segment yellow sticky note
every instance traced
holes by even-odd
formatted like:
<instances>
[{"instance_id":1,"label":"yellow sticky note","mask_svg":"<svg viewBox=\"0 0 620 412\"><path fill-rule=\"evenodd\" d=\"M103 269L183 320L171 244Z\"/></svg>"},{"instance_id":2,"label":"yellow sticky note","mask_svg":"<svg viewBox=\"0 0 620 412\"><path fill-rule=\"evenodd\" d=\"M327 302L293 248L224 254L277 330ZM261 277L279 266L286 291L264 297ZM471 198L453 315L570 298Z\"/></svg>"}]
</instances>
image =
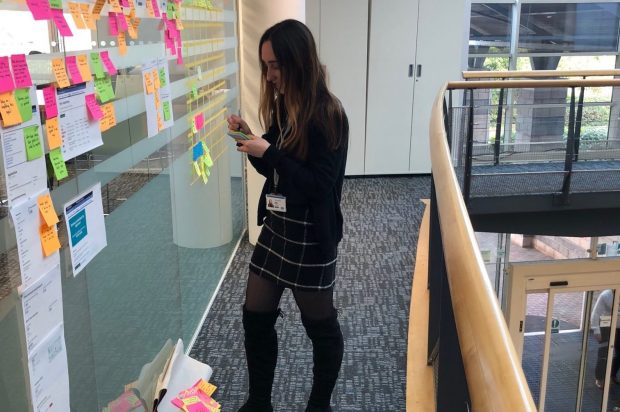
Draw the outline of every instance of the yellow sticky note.
<instances>
[{"instance_id":1,"label":"yellow sticky note","mask_svg":"<svg viewBox=\"0 0 620 412\"><path fill-rule=\"evenodd\" d=\"M46 132L49 150L52 150L61 146L62 144L62 139L60 130L59 126L58 117L54 117L46 120Z\"/></svg>"},{"instance_id":2,"label":"yellow sticky note","mask_svg":"<svg viewBox=\"0 0 620 412\"><path fill-rule=\"evenodd\" d=\"M88 58L87 55L83 54L84 55L78 55L76 59L78 68L79 71L84 82L85 81L90 81L92 80L92 76L88 62Z\"/></svg>"},{"instance_id":3,"label":"yellow sticky note","mask_svg":"<svg viewBox=\"0 0 620 412\"><path fill-rule=\"evenodd\" d=\"M198 163L199 162L194 161L193 164L195 171L198 176L201 176L202 174L202 172Z\"/></svg>"},{"instance_id":4,"label":"yellow sticky note","mask_svg":"<svg viewBox=\"0 0 620 412\"><path fill-rule=\"evenodd\" d=\"M100 122L100 127L101 133L105 131L116 125L115 111L113 103L108 103L100 106L102 111L104 115Z\"/></svg>"},{"instance_id":5,"label":"yellow sticky note","mask_svg":"<svg viewBox=\"0 0 620 412\"><path fill-rule=\"evenodd\" d=\"M38 197L38 204L40 213L48 227L57 224L59 220L54 208L50 194L47 193Z\"/></svg>"},{"instance_id":6,"label":"yellow sticky note","mask_svg":"<svg viewBox=\"0 0 620 412\"><path fill-rule=\"evenodd\" d=\"M57 83L60 88L70 87L70 82L65 68L65 64L63 58L52 59L52 69Z\"/></svg>"},{"instance_id":7,"label":"yellow sticky note","mask_svg":"<svg viewBox=\"0 0 620 412\"><path fill-rule=\"evenodd\" d=\"M127 50L126 37L124 32L119 32L117 37L118 41L118 43L119 55L124 56L127 52Z\"/></svg>"},{"instance_id":8,"label":"yellow sticky note","mask_svg":"<svg viewBox=\"0 0 620 412\"><path fill-rule=\"evenodd\" d=\"M44 256L47 257L59 250L61 246L56 229L55 225L48 227L43 224L40 228L40 237L43 250Z\"/></svg>"},{"instance_id":9,"label":"yellow sticky note","mask_svg":"<svg viewBox=\"0 0 620 412\"><path fill-rule=\"evenodd\" d=\"M82 17L82 13L81 13L79 4L78 3L68 2L69 11L77 28L80 29L85 29L87 28L85 23Z\"/></svg>"},{"instance_id":10,"label":"yellow sticky note","mask_svg":"<svg viewBox=\"0 0 620 412\"><path fill-rule=\"evenodd\" d=\"M14 95L12 91L7 92L0 94L0 114L1 114L4 127L12 126L18 124L22 122L22 118Z\"/></svg>"},{"instance_id":11,"label":"yellow sticky note","mask_svg":"<svg viewBox=\"0 0 620 412\"><path fill-rule=\"evenodd\" d=\"M60 181L68 176L68 172L66 168L66 164L63 157L62 153L61 148L57 148L49 151L49 158L53 168L56 179Z\"/></svg>"}]
</instances>

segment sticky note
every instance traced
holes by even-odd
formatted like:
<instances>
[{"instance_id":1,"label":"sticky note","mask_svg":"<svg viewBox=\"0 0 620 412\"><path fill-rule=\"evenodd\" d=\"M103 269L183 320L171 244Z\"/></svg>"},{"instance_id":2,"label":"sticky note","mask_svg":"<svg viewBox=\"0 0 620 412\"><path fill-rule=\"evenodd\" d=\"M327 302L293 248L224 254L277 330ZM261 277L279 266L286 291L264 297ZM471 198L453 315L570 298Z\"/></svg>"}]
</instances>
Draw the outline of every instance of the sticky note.
<instances>
[{"instance_id":1,"label":"sticky note","mask_svg":"<svg viewBox=\"0 0 620 412\"><path fill-rule=\"evenodd\" d=\"M100 55L101 59L104 64L106 68L106 69L110 75L115 75L117 74L117 70L110 58L109 55L108 51L102 51Z\"/></svg>"},{"instance_id":2,"label":"sticky note","mask_svg":"<svg viewBox=\"0 0 620 412\"><path fill-rule=\"evenodd\" d=\"M57 107L56 94L55 88L52 85L43 89L46 116L48 119L54 117L58 115Z\"/></svg>"},{"instance_id":3,"label":"sticky note","mask_svg":"<svg viewBox=\"0 0 620 412\"><path fill-rule=\"evenodd\" d=\"M154 87L153 80L151 76L151 73L144 73L143 79L144 81L144 89L147 94L153 94L155 90Z\"/></svg>"},{"instance_id":4,"label":"sticky note","mask_svg":"<svg viewBox=\"0 0 620 412\"><path fill-rule=\"evenodd\" d=\"M176 4L171 1L168 1L167 3L166 12L166 16L168 20L172 20L176 19Z\"/></svg>"},{"instance_id":5,"label":"sticky note","mask_svg":"<svg viewBox=\"0 0 620 412\"><path fill-rule=\"evenodd\" d=\"M159 90L161 86L161 85L158 72L157 69L153 69L151 73L151 77L153 80L155 90Z\"/></svg>"},{"instance_id":6,"label":"sticky note","mask_svg":"<svg viewBox=\"0 0 620 412\"><path fill-rule=\"evenodd\" d=\"M84 82L84 81L78 68L76 56L66 56L66 67L70 77L73 84L78 84Z\"/></svg>"},{"instance_id":7,"label":"sticky note","mask_svg":"<svg viewBox=\"0 0 620 412\"><path fill-rule=\"evenodd\" d=\"M88 60L87 56L85 54L81 55L78 55L76 58L77 62L77 66L83 80L84 81L90 81L92 80L92 76L89 65L88 64Z\"/></svg>"},{"instance_id":8,"label":"sticky note","mask_svg":"<svg viewBox=\"0 0 620 412\"><path fill-rule=\"evenodd\" d=\"M61 148L57 148L49 151L49 155L50 161L51 161L55 176L57 180L61 180L67 177L68 175L65 162L62 153Z\"/></svg>"},{"instance_id":9,"label":"sticky note","mask_svg":"<svg viewBox=\"0 0 620 412\"><path fill-rule=\"evenodd\" d=\"M192 119L191 125L191 129L192 133L196 134L198 131L197 126L196 128L196 123L195 119Z\"/></svg>"},{"instance_id":10,"label":"sticky note","mask_svg":"<svg viewBox=\"0 0 620 412\"><path fill-rule=\"evenodd\" d=\"M163 109L164 121L166 121L170 120L171 116L171 111L170 102L168 101L164 101L163 104Z\"/></svg>"},{"instance_id":11,"label":"sticky note","mask_svg":"<svg viewBox=\"0 0 620 412\"><path fill-rule=\"evenodd\" d=\"M123 7L129 8L130 7L129 2L128 0L120 0L120 5Z\"/></svg>"},{"instance_id":12,"label":"sticky note","mask_svg":"<svg viewBox=\"0 0 620 412\"><path fill-rule=\"evenodd\" d=\"M94 17L93 16L89 10L89 4L85 3L79 3L80 12L86 26L91 30L96 30L96 26Z\"/></svg>"},{"instance_id":13,"label":"sticky note","mask_svg":"<svg viewBox=\"0 0 620 412\"><path fill-rule=\"evenodd\" d=\"M22 122L26 122L32 119L33 111L30 96L30 92L29 88L15 90L15 97L17 105L22 121Z\"/></svg>"},{"instance_id":14,"label":"sticky note","mask_svg":"<svg viewBox=\"0 0 620 412\"><path fill-rule=\"evenodd\" d=\"M191 94L192 99L194 99L198 98L198 91L196 85L192 85Z\"/></svg>"},{"instance_id":15,"label":"sticky note","mask_svg":"<svg viewBox=\"0 0 620 412\"><path fill-rule=\"evenodd\" d=\"M101 109L104 115L100 122L100 127L101 133L105 131L116 125L115 111L113 103L107 103L109 104L101 105Z\"/></svg>"},{"instance_id":16,"label":"sticky note","mask_svg":"<svg viewBox=\"0 0 620 412\"><path fill-rule=\"evenodd\" d=\"M48 118L46 121L46 133L48 144L48 148L51 150L61 147L62 143L62 139L59 125L58 116L53 118Z\"/></svg>"},{"instance_id":17,"label":"sticky note","mask_svg":"<svg viewBox=\"0 0 620 412\"><path fill-rule=\"evenodd\" d=\"M156 109L159 110L161 106L161 103L159 91L155 91L154 96L154 101Z\"/></svg>"},{"instance_id":18,"label":"sticky note","mask_svg":"<svg viewBox=\"0 0 620 412\"><path fill-rule=\"evenodd\" d=\"M119 32L117 37L118 43L118 51L121 56L125 55L127 52L126 36L124 32Z\"/></svg>"},{"instance_id":19,"label":"sticky note","mask_svg":"<svg viewBox=\"0 0 620 412\"><path fill-rule=\"evenodd\" d=\"M202 172L200 166L198 162L194 161L193 163L194 169L197 175L200 176L202 175ZM173 401L172 401L173 403L175 402Z\"/></svg>"},{"instance_id":20,"label":"sticky note","mask_svg":"<svg viewBox=\"0 0 620 412\"><path fill-rule=\"evenodd\" d=\"M27 5L33 16L34 20L47 20L51 19L51 12L49 2L48 0L26 0Z\"/></svg>"},{"instance_id":21,"label":"sticky note","mask_svg":"<svg viewBox=\"0 0 620 412\"><path fill-rule=\"evenodd\" d=\"M62 9L62 0L49 0L49 4L51 8L56 9Z\"/></svg>"},{"instance_id":22,"label":"sticky note","mask_svg":"<svg viewBox=\"0 0 620 412\"><path fill-rule=\"evenodd\" d=\"M128 31L128 25L126 17L123 13L117 13L116 16L117 22L117 26L119 30L124 32Z\"/></svg>"},{"instance_id":23,"label":"sticky note","mask_svg":"<svg viewBox=\"0 0 620 412\"><path fill-rule=\"evenodd\" d=\"M147 0L146 3L147 15L150 17L155 17L152 1Z\"/></svg>"},{"instance_id":24,"label":"sticky note","mask_svg":"<svg viewBox=\"0 0 620 412\"><path fill-rule=\"evenodd\" d=\"M65 64L63 58L57 58L52 60L52 69L57 83L60 88L70 87L70 82L65 69Z\"/></svg>"},{"instance_id":25,"label":"sticky note","mask_svg":"<svg viewBox=\"0 0 620 412\"><path fill-rule=\"evenodd\" d=\"M11 63L15 84L15 88L24 88L32 86L32 82L25 55L23 53L18 55L11 55Z\"/></svg>"},{"instance_id":26,"label":"sticky note","mask_svg":"<svg viewBox=\"0 0 620 412\"><path fill-rule=\"evenodd\" d=\"M95 95L94 94L90 94L85 96L85 99L88 110L90 114L93 119L99 120L103 117L103 113L96 101Z\"/></svg>"},{"instance_id":27,"label":"sticky note","mask_svg":"<svg viewBox=\"0 0 620 412\"><path fill-rule=\"evenodd\" d=\"M63 10L61 9L52 8L51 11L52 19L56 25L57 29L61 36L68 37L73 35L69 26L64 17Z\"/></svg>"},{"instance_id":28,"label":"sticky note","mask_svg":"<svg viewBox=\"0 0 620 412\"><path fill-rule=\"evenodd\" d=\"M83 19L79 4L77 3L72 2L68 2L68 5L69 11L75 24L78 29L86 29L86 25Z\"/></svg>"},{"instance_id":29,"label":"sticky note","mask_svg":"<svg viewBox=\"0 0 620 412\"><path fill-rule=\"evenodd\" d=\"M158 0L151 0L151 3L154 15L157 18L161 17L160 9L158 4L157 1ZM148 3L148 0L147 1Z\"/></svg>"},{"instance_id":30,"label":"sticky note","mask_svg":"<svg viewBox=\"0 0 620 412\"><path fill-rule=\"evenodd\" d=\"M199 130L203 128L204 126L204 113L199 113L199 114L195 116L194 120L196 125L196 128Z\"/></svg>"},{"instance_id":31,"label":"sticky note","mask_svg":"<svg viewBox=\"0 0 620 412\"><path fill-rule=\"evenodd\" d=\"M21 123L22 121L21 117L13 92L5 92L0 94L0 114L1 114L4 127L12 126Z\"/></svg>"},{"instance_id":32,"label":"sticky note","mask_svg":"<svg viewBox=\"0 0 620 412\"><path fill-rule=\"evenodd\" d=\"M55 225L47 227L43 224L40 228L40 238L44 256L47 257L51 255L60 249L61 245L58 236Z\"/></svg>"},{"instance_id":33,"label":"sticky note","mask_svg":"<svg viewBox=\"0 0 620 412\"><path fill-rule=\"evenodd\" d=\"M90 59L93 72L94 70L95 76L96 78L100 79L105 77L105 75L100 55L96 52L92 52L91 54L90 52Z\"/></svg>"},{"instance_id":34,"label":"sticky note","mask_svg":"<svg viewBox=\"0 0 620 412\"><path fill-rule=\"evenodd\" d=\"M110 8L111 11L118 13L122 13L122 8L121 8L119 0L109 0Z\"/></svg>"},{"instance_id":35,"label":"sticky note","mask_svg":"<svg viewBox=\"0 0 620 412\"><path fill-rule=\"evenodd\" d=\"M182 53L182 49L183 48L179 47L177 49L177 64L179 65L183 65L184 63Z\"/></svg>"},{"instance_id":36,"label":"sticky note","mask_svg":"<svg viewBox=\"0 0 620 412\"><path fill-rule=\"evenodd\" d=\"M9 56L0 57L0 93L5 93L3 92L11 91L15 89L15 85L13 79L10 69L9 60Z\"/></svg>"},{"instance_id":37,"label":"sticky note","mask_svg":"<svg viewBox=\"0 0 620 412\"><path fill-rule=\"evenodd\" d=\"M105 1L107 0L96 0L95 5L94 4L92 11L92 15L96 18L94 19L98 19L102 9L105 4Z\"/></svg>"},{"instance_id":38,"label":"sticky note","mask_svg":"<svg viewBox=\"0 0 620 412\"><path fill-rule=\"evenodd\" d=\"M95 79L95 89L97 96L102 103L106 103L107 102L115 97L110 77L105 77L101 79Z\"/></svg>"},{"instance_id":39,"label":"sticky note","mask_svg":"<svg viewBox=\"0 0 620 412\"><path fill-rule=\"evenodd\" d=\"M29 161L34 160L40 158L43 154L42 146L40 137L39 132L39 125L32 125L34 126L27 127L23 129L24 138L26 150L27 160Z\"/></svg>"},{"instance_id":40,"label":"sticky note","mask_svg":"<svg viewBox=\"0 0 620 412\"><path fill-rule=\"evenodd\" d=\"M118 34L118 24L115 12L110 11L108 14L108 34L111 36L117 36Z\"/></svg>"},{"instance_id":41,"label":"sticky note","mask_svg":"<svg viewBox=\"0 0 620 412\"><path fill-rule=\"evenodd\" d=\"M38 197L37 201L39 208L39 210L45 222L48 227L57 224L59 221L58 216L55 211L50 194L47 193Z\"/></svg>"},{"instance_id":42,"label":"sticky note","mask_svg":"<svg viewBox=\"0 0 620 412\"><path fill-rule=\"evenodd\" d=\"M160 67L162 68L159 68L159 77L160 87L166 87L167 83L166 78L166 71L164 67Z\"/></svg>"},{"instance_id":43,"label":"sticky note","mask_svg":"<svg viewBox=\"0 0 620 412\"><path fill-rule=\"evenodd\" d=\"M129 36L133 39L137 39L138 37L138 31L141 20L140 18L134 17L131 20L128 30L128 32Z\"/></svg>"},{"instance_id":44,"label":"sticky note","mask_svg":"<svg viewBox=\"0 0 620 412\"><path fill-rule=\"evenodd\" d=\"M214 164L210 155L210 153L206 153L205 160L205 165L210 168L210 167L214 166L212 165Z\"/></svg>"},{"instance_id":45,"label":"sticky note","mask_svg":"<svg viewBox=\"0 0 620 412\"><path fill-rule=\"evenodd\" d=\"M192 153L193 153L192 157L193 161L195 161L199 159L204 153L204 150L202 145L200 141L193 146Z\"/></svg>"}]
</instances>

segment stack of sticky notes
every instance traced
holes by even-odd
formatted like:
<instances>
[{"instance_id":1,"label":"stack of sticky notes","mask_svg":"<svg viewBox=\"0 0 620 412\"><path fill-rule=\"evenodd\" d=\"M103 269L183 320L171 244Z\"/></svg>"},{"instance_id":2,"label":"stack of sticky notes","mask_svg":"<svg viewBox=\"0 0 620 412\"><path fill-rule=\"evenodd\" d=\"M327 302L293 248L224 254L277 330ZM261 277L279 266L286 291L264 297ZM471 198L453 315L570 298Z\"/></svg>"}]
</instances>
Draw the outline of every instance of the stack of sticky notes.
<instances>
[{"instance_id":1,"label":"stack of sticky notes","mask_svg":"<svg viewBox=\"0 0 620 412\"><path fill-rule=\"evenodd\" d=\"M190 388L179 393L171 402L182 411L187 412L220 412L221 408L220 404L210 397L217 388L203 379L200 379Z\"/></svg>"},{"instance_id":2,"label":"stack of sticky notes","mask_svg":"<svg viewBox=\"0 0 620 412\"><path fill-rule=\"evenodd\" d=\"M124 392L120 397L110 402L107 406L103 408L102 412L144 412L146 411L145 407L143 403L140 399L132 390L127 390L129 391Z\"/></svg>"}]
</instances>

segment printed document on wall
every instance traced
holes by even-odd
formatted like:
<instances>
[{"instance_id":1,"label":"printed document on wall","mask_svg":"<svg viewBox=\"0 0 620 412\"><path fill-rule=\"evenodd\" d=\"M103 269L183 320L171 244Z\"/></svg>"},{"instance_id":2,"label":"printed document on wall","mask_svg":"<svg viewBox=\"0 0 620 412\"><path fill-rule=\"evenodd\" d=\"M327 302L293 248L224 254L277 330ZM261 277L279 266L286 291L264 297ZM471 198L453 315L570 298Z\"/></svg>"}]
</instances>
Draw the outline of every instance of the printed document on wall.
<instances>
[{"instance_id":1,"label":"printed document on wall","mask_svg":"<svg viewBox=\"0 0 620 412\"><path fill-rule=\"evenodd\" d=\"M60 324L29 354L29 369L32 403L34 412L65 412L70 410L69 379L67 356L64 335L64 325Z\"/></svg>"},{"instance_id":2,"label":"printed document on wall","mask_svg":"<svg viewBox=\"0 0 620 412\"><path fill-rule=\"evenodd\" d=\"M35 89L31 86L30 91L30 97L32 105L32 118L27 121L11 127L4 128L0 125L0 130L3 154L4 172L6 179L6 189L8 193L8 200L10 206L34 194L39 192L47 187L47 176L44 155L32 160L28 160L24 134L26 130L35 126L39 126L39 140L42 136L40 125L40 116ZM39 143L42 144L40 139Z\"/></svg>"},{"instance_id":3,"label":"printed document on wall","mask_svg":"<svg viewBox=\"0 0 620 412\"><path fill-rule=\"evenodd\" d=\"M37 196L47 193L47 189L34 195L18 205L11 208L11 215L16 234L19 261L22 280L22 286L24 291L30 288L34 282L49 272L60 263L59 253L54 253L47 257L45 257L41 242L40 231L40 227L45 224L40 213Z\"/></svg>"},{"instance_id":4,"label":"printed document on wall","mask_svg":"<svg viewBox=\"0 0 620 412\"><path fill-rule=\"evenodd\" d=\"M73 274L75 277L107 244L101 193L101 185L98 183L64 205L64 212L68 235Z\"/></svg>"},{"instance_id":5,"label":"printed document on wall","mask_svg":"<svg viewBox=\"0 0 620 412\"><path fill-rule=\"evenodd\" d=\"M37 281L23 293L22 300L27 351L29 353L40 344L43 339L58 326L63 323L63 309L60 265L57 265Z\"/></svg>"},{"instance_id":6,"label":"printed document on wall","mask_svg":"<svg viewBox=\"0 0 620 412\"><path fill-rule=\"evenodd\" d=\"M62 151L63 159L67 161L75 157L103 144L98 121L89 119L87 104L85 104L86 96L95 92L92 81L69 87L57 90L57 94L59 118L60 129L62 134Z\"/></svg>"}]
</instances>

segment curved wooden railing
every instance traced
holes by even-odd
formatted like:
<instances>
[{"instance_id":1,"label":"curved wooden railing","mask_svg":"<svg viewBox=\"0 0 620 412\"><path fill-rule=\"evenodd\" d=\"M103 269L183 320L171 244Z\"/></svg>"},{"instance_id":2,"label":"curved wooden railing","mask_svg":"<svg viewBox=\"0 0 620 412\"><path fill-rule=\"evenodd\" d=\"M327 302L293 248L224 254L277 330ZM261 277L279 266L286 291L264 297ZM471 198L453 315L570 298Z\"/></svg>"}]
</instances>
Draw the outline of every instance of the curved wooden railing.
<instances>
[{"instance_id":1,"label":"curved wooden railing","mask_svg":"<svg viewBox=\"0 0 620 412\"><path fill-rule=\"evenodd\" d=\"M591 87L620 86L620 79L554 79L552 80L501 80L473 81L458 81L448 82L447 89L497 89L520 88L544 88Z\"/></svg>"},{"instance_id":2,"label":"curved wooden railing","mask_svg":"<svg viewBox=\"0 0 620 412\"><path fill-rule=\"evenodd\" d=\"M609 70L542 70L520 71L463 71L462 75L464 79L474 79L493 78L497 79L514 78L522 78L571 77L588 77L611 76L620 76L620 70L616 69L611 69Z\"/></svg>"},{"instance_id":3,"label":"curved wooden railing","mask_svg":"<svg viewBox=\"0 0 620 412\"><path fill-rule=\"evenodd\" d=\"M448 281L469 394L473 411L492 411L505 412L536 411L519 359L514 347L498 302L486 273L485 267L477 246L477 242L451 161L444 124L443 109L444 95L448 87L454 87L454 83L448 83L440 90L434 103L430 125L432 171L435 187Z\"/></svg>"}]
</instances>

